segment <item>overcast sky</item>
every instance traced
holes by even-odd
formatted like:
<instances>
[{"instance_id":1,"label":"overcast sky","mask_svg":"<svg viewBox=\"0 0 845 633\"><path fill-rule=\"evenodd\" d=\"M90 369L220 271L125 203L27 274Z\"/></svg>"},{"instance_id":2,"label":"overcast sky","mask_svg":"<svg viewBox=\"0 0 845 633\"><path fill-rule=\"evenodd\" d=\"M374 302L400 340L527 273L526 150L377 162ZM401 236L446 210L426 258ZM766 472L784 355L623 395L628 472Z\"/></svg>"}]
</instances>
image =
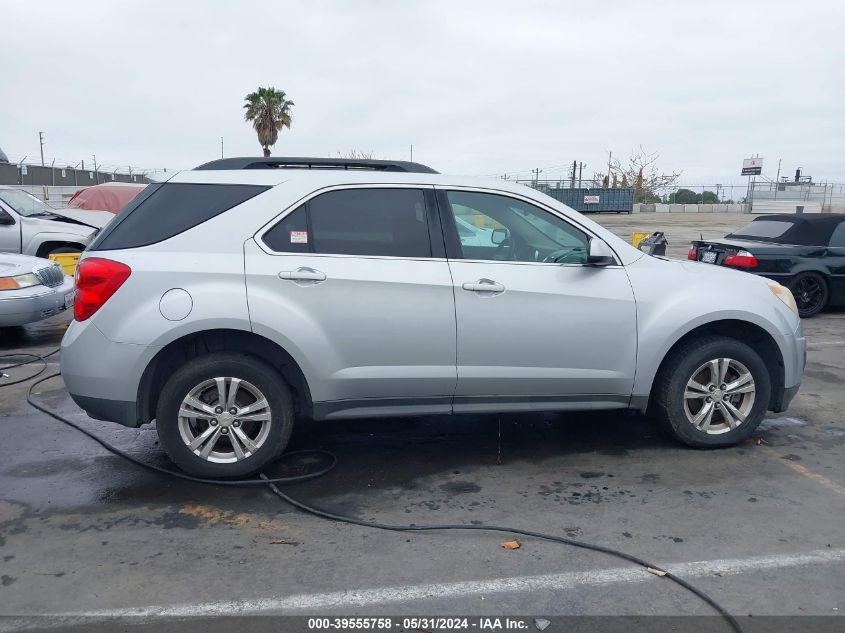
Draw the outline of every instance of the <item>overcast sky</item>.
<instances>
[{"instance_id":1,"label":"overcast sky","mask_svg":"<svg viewBox=\"0 0 845 633\"><path fill-rule=\"evenodd\" d=\"M624 156L640 145L659 153L665 171L682 171L684 183L745 182L739 175L742 158L758 153L765 158L764 173L774 178L779 157L790 175L798 165L817 180L845 181L845 1L824 1L542 2L327 1L273 2L171 0L123 2L0 0L0 146L13 161L39 162L38 130L46 132L45 159L72 164L96 155L99 163L112 167L184 169L220 156L220 136L227 156L261 154L253 129L243 121L243 97L260 85L283 89L294 102L292 130L284 130L273 151L275 155L318 156L354 149L374 152L376 157L407 159L413 142L415 159L443 172L484 175L523 174L538 166L555 178L575 159L586 163L585 175L604 168L608 151Z\"/></svg>"}]
</instances>

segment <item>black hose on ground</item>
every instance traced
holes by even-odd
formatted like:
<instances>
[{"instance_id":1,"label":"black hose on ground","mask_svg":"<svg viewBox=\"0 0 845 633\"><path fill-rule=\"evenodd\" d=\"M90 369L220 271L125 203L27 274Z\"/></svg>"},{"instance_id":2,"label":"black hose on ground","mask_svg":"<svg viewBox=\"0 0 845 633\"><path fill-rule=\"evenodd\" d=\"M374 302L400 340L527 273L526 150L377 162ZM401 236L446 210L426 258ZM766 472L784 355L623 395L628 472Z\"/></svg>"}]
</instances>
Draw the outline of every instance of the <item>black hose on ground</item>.
<instances>
[{"instance_id":1,"label":"black hose on ground","mask_svg":"<svg viewBox=\"0 0 845 633\"><path fill-rule=\"evenodd\" d=\"M0 367L0 374L6 370L29 365L37 362L41 362L41 368L37 372L26 377L7 382L0 382L0 387L9 386L22 383L32 379L42 374L47 368L47 358L59 352L61 348L56 349L44 355L29 353L13 353L0 355L0 359L23 358L30 359Z\"/></svg>"},{"instance_id":2,"label":"black hose on ground","mask_svg":"<svg viewBox=\"0 0 845 633\"><path fill-rule=\"evenodd\" d=\"M278 484L299 482L323 476L337 465L337 457L331 452L320 449L306 449L285 453L284 458L306 455L317 455L329 457L329 464L320 469L308 474L271 478L262 473L258 479L234 480L215 480L195 477L147 463L119 449L77 423L37 403L32 397L35 386L62 374L55 373L36 380L29 387L26 399L31 406L54 419L71 427L95 441L108 451L140 467L181 480L218 486L241 486L266 485L279 498L292 506L309 514L325 519L375 529L400 532L467 530L498 532L535 538L602 553L627 561L642 567L648 572L671 581L698 597L719 613L736 633L744 633L737 619L706 593L679 577L643 559L614 548L545 533L503 526L467 524L397 525L385 524L334 513L313 507L286 494L278 488ZM48 367L45 359L60 350L56 350L44 356L33 354L20 354L16 356L29 356L35 359L12 365L6 368L22 366L38 361L43 363L42 370L28 378L10 383L0 383L0 387L16 384L39 376Z\"/></svg>"}]
</instances>

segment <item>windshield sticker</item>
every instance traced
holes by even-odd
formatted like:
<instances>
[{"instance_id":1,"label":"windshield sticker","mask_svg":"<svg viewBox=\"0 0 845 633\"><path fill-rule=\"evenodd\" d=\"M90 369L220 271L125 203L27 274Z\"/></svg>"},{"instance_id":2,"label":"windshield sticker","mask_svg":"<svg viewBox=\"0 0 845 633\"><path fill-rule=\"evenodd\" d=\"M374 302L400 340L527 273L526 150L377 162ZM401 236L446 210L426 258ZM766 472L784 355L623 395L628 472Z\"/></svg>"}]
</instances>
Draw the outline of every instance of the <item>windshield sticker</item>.
<instances>
[{"instance_id":1,"label":"windshield sticker","mask_svg":"<svg viewBox=\"0 0 845 633\"><path fill-rule=\"evenodd\" d=\"M307 231L290 231L290 244L308 244L308 235Z\"/></svg>"}]
</instances>

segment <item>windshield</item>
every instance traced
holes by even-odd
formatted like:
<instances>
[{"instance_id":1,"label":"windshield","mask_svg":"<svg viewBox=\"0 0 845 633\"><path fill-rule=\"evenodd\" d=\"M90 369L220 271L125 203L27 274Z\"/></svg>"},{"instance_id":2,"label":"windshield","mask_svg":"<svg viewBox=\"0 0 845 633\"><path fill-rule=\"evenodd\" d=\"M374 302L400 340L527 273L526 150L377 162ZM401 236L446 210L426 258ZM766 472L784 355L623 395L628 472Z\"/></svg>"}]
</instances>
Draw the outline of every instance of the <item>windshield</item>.
<instances>
[{"instance_id":1,"label":"windshield","mask_svg":"<svg viewBox=\"0 0 845 633\"><path fill-rule=\"evenodd\" d=\"M788 221L768 220L761 220L757 221L753 221L746 226L732 233L731 236L738 237L765 238L774 238L782 236L787 231L793 227L793 223Z\"/></svg>"},{"instance_id":2,"label":"windshield","mask_svg":"<svg viewBox=\"0 0 845 633\"><path fill-rule=\"evenodd\" d=\"M52 213L52 208L27 192L11 189L0 189L0 199L15 211L22 216L30 216L42 213Z\"/></svg>"}]
</instances>

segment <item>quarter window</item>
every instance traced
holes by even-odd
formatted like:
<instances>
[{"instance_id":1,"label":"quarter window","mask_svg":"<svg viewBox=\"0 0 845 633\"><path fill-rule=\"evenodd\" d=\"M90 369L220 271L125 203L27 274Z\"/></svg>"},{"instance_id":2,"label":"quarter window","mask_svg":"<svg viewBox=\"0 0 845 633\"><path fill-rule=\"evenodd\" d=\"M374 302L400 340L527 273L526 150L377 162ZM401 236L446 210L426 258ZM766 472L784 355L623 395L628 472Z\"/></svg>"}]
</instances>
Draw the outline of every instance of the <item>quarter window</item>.
<instances>
[{"instance_id":1,"label":"quarter window","mask_svg":"<svg viewBox=\"0 0 845 633\"><path fill-rule=\"evenodd\" d=\"M321 254L340 254L366 256L432 257L424 196L423 191L415 189L363 188L328 192L317 196L298 208L265 233L264 242L273 250L279 252L309 252Z\"/></svg>"},{"instance_id":2,"label":"quarter window","mask_svg":"<svg viewBox=\"0 0 845 633\"><path fill-rule=\"evenodd\" d=\"M586 264L589 238L586 233L548 212L528 203L510 197L493 194L471 192L449 191L446 195L456 226L462 255L466 259L474 259L500 261L565 263Z\"/></svg>"},{"instance_id":3,"label":"quarter window","mask_svg":"<svg viewBox=\"0 0 845 633\"><path fill-rule=\"evenodd\" d=\"M830 239L829 245L832 247L840 247L845 248L845 221L841 221L838 225L833 232Z\"/></svg>"},{"instance_id":4,"label":"quarter window","mask_svg":"<svg viewBox=\"0 0 845 633\"><path fill-rule=\"evenodd\" d=\"M142 247L160 242L182 233L211 219L267 190L270 187L249 185L169 183L149 185L144 191L133 199L90 245L89 250L106 250Z\"/></svg>"}]
</instances>

